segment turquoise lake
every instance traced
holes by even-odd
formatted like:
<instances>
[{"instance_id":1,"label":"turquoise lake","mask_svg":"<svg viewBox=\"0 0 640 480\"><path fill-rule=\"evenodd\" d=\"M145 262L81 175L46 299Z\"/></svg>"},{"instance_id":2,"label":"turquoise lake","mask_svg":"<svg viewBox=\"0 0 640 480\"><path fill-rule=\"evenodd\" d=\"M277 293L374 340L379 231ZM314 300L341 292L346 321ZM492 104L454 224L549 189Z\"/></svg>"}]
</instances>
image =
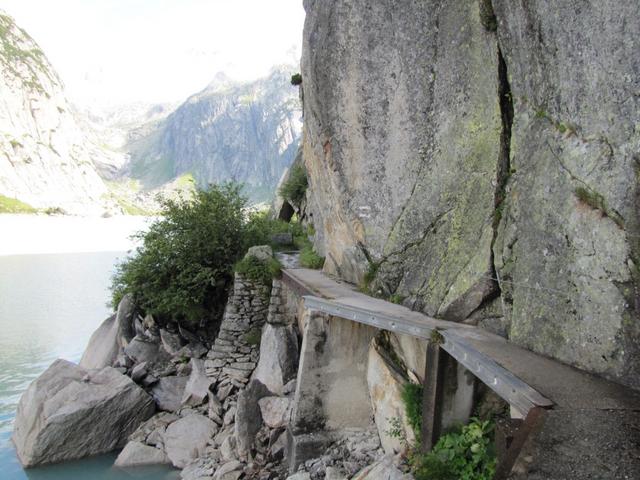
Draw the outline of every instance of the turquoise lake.
<instances>
[{"instance_id":1,"label":"turquoise lake","mask_svg":"<svg viewBox=\"0 0 640 480\"><path fill-rule=\"evenodd\" d=\"M20 396L32 380L45 370L54 359L61 358L77 362L92 332L110 314L108 289L116 261L126 256L126 250L53 253L32 253L6 256L6 249L27 245L18 238L26 233L22 225L30 234L30 250L34 251L38 242L31 235L38 235L43 244L53 235L58 250L75 248L79 240L76 230L84 228L83 219L59 220L35 217L16 220L15 216L0 217L0 251L5 250L0 257L0 477L4 480L70 480L175 479L179 478L178 472L164 467L123 470L111 468L116 454L103 455L79 461L27 470L21 468L10 440L15 412ZM133 223L130 218L119 222L112 220L101 222L93 218L90 223L91 233L99 242L93 244L90 238L78 248L90 250L98 250L112 246L130 248L129 235L144 224L139 220ZM69 243L64 241L64 235L75 236ZM106 232L100 234L102 226Z\"/></svg>"}]
</instances>

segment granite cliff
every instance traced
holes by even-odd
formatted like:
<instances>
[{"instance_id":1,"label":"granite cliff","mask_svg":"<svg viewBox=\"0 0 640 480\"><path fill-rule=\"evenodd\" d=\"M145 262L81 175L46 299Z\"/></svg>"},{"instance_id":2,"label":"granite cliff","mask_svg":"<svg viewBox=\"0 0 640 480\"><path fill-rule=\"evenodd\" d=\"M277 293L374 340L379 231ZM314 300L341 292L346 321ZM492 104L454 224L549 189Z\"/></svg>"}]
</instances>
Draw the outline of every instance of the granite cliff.
<instances>
[{"instance_id":1,"label":"granite cliff","mask_svg":"<svg viewBox=\"0 0 640 480\"><path fill-rule=\"evenodd\" d=\"M100 147L100 143L78 120L74 110L65 97L62 82L42 51L31 37L10 18L0 10L0 195L19 200L37 208L60 208L69 213L87 213L100 214L106 211L116 212L120 211L116 204L108 195L107 189L97 170L98 166L106 168L119 162L119 156Z\"/></svg>"},{"instance_id":2,"label":"granite cliff","mask_svg":"<svg viewBox=\"0 0 640 480\"><path fill-rule=\"evenodd\" d=\"M166 118L144 125L130 133L126 148L132 158L126 174L141 181L146 188L153 188L186 174L191 174L200 186L232 180L245 183L252 200L261 201L269 199L279 178L292 161L298 146L301 128L301 116L298 92L290 84L291 74L295 67L282 67L274 69L268 77L248 83L233 82L223 74L218 74L208 87L188 99Z\"/></svg>"},{"instance_id":3,"label":"granite cliff","mask_svg":"<svg viewBox=\"0 0 640 480\"><path fill-rule=\"evenodd\" d=\"M478 323L532 350L637 388L640 384L638 296L638 253L640 234L638 212L640 62L637 55L640 22L635 20L636 2L467 0L463 1L305 1L306 16L302 65L304 100L303 158L308 172L307 214L316 229L316 248L328 257L324 270L360 284L365 277L373 294L402 298L405 305L441 319Z\"/></svg>"}]
</instances>

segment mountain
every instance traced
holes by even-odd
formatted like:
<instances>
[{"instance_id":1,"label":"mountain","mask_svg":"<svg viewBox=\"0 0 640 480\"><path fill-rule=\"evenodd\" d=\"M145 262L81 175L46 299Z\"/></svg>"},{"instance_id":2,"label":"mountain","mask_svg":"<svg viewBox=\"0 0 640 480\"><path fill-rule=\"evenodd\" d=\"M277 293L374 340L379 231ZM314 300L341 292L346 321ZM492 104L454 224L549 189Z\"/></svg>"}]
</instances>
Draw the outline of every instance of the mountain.
<instances>
[{"instance_id":1,"label":"mountain","mask_svg":"<svg viewBox=\"0 0 640 480\"><path fill-rule=\"evenodd\" d=\"M18 200L38 209L61 209L69 213L88 214L117 213L121 211L99 174L97 166L103 169L117 170L122 164L121 156L102 147L98 138L87 130L65 97L61 80L36 42L7 15L0 11L0 199L6 202Z\"/></svg>"},{"instance_id":2,"label":"mountain","mask_svg":"<svg viewBox=\"0 0 640 480\"><path fill-rule=\"evenodd\" d=\"M297 89L290 84L290 77L295 67L283 67L274 68L268 77L248 83L234 82L221 73L202 91L190 97L172 113L165 118L149 122L129 132L129 140L125 148L131 159L122 174L140 180L146 189L155 188L182 176L191 175L200 186L232 180L245 183L247 193L253 201L269 200L285 168L291 164L298 146L301 129L301 108Z\"/></svg>"}]
</instances>

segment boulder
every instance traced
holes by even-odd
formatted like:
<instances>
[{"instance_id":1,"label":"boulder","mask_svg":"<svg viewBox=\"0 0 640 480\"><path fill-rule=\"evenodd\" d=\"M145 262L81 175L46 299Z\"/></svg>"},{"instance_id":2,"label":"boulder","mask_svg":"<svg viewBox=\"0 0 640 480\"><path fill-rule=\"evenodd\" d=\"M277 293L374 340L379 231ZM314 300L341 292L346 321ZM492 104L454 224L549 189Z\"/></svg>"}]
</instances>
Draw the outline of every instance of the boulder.
<instances>
[{"instance_id":1,"label":"boulder","mask_svg":"<svg viewBox=\"0 0 640 480\"><path fill-rule=\"evenodd\" d=\"M368 356L367 379L372 408L375 422L383 449L387 455L404 451L407 443L402 441L398 436L389 433L396 428L400 427L400 434L412 445L415 440L414 432L407 422L404 403L402 399L402 392L404 384L408 381L386 358L374 339L371 343ZM392 424L399 421L398 425Z\"/></svg>"},{"instance_id":2,"label":"boulder","mask_svg":"<svg viewBox=\"0 0 640 480\"><path fill-rule=\"evenodd\" d=\"M286 426L289 422L291 411L291 400L285 397L279 397L272 396L261 398L258 402L263 421L269 428L280 428Z\"/></svg>"},{"instance_id":3,"label":"boulder","mask_svg":"<svg viewBox=\"0 0 640 480\"><path fill-rule=\"evenodd\" d=\"M135 441L132 441L127 443L125 447L118 456L115 461L114 466L123 468L124 467L132 467L159 464L169 464L171 463L167 455L163 450Z\"/></svg>"},{"instance_id":4,"label":"boulder","mask_svg":"<svg viewBox=\"0 0 640 480\"><path fill-rule=\"evenodd\" d=\"M268 323L264 325L261 340L259 361L252 378L259 381L275 394L280 395L284 394L284 386L297 375L299 353L297 336L292 326L275 325Z\"/></svg>"},{"instance_id":5,"label":"boulder","mask_svg":"<svg viewBox=\"0 0 640 480\"><path fill-rule=\"evenodd\" d=\"M351 480L413 480L414 477L410 474L405 474L394 465L392 456L386 456L377 462L367 467L355 475Z\"/></svg>"},{"instance_id":6,"label":"boulder","mask_svg":"<svg viewBox=\"0 0 640 480\"><path fill-rule=\"evenodd\" d=\"M267 245L258 246L250 247L246 253L245 258L250 257L254 257L260 260L265 261L273 258L273 251L271 247Z\"/></svg>"},{"instance_id":7,"label":"boulder","mask_svg":"<svg viewBox=\"0 0 640 480\"><path fill-rule=\"evenodd\" d=\"M139 383L145 378L148 372L148 362L143 362L134 366L131 372L131 377L134 382Z\"/></svg>"},{"instance_id":8,"label":"boulder","mask_svg":"<svg viewBox=\"0 0 640 480\"><path fill-rule=\"evenodd\" d=\"M183 340L179 334L175 333L168 332L168 331L160 328L160 336L162 345L166 352L172 356L177 355L180 350L184 345Z\"/></svg>"},{"instance_id":9,"label":"boulder","mask_svg":"<svg viewBox=\"0 0 640 480\"><path fill-rule=\"evenodd\" d=\"M192 358L190 362L191 368L191 373L186 384L183 395L182 400L183 405L197 406L203 404L210 394L209 387L211 386L212 382L211 378L206 376L205 372L204 361L199 359Z\"/></svg>"},{"instance_id":10,"label":"boulder","mask_svg":"<svg viewBox=\"0 0 640 480\"><path fill-rule=\"evenodd\" d=\"M157 405L158 409L171 412L177 411L180 408L188 377L169 376L161 378L154 386L151 391L151 394Z\"/></svg>"},{"instance_id":11,"label":"boulder","mask_svg":"<svg viewBox=\"0 0 640 480\"><path fill-rule=\"evenodd\" d=\"M135 335L135 330L133 325L135 314L135 306L130 295L125 295L120 302L116 313L104 321L92 335L79 363L80 366L86 369L99 369L113 365L121 351Z\"/></svg>"},{"instance_id":12,"label":"boulder","mask_svg":"<svg viewBox=\"0 0 640 480\"><path fill-rule=\"evenodd\" d=\"M178 468L183 468L189 463L203 454L208 443L217 432L217 426L209 418L196 414L192 414L170 424L167 428L164 434L164 444L166 453L174 466Z\"/></svg>"},{"instance_id":13,"label":"boulder","mask_svg":"<svg viewBox=\"0 0 640 480\"><path fill-rule=\"evenodd\" d=\"M159 351L159 345L155 340L150 338L145 335L136 335L124 349L124 353L135 361L135 363L152 362L158 357Z\"/></svg>"},{"instance_id":14,"label":"boulder","mask_svg":"<svg viewBox=\"0 0 640 480\"><path fill-rule=\"evenodd\" d=\"M252 380L247 386L245 390L241 391L238 396L234 430L236 439L236 447L239 458L245 458L254 444L255 436L262 426L262 419L260 409L258 403L261 398L271 395L271 393L264 384L257 380Z\"/></svg>"},{"instance_id":15,"label":"boulder","mask_svg":"<svg viewBox=\"0 0 640 480\"><path fill-rule=\"evenodd\" d=\"M26 467L75 459L111 451L124 445L129 435L154 413L155 407L152 398L129 378L110 367L89 371L68 361L59 359L31 384L20 400L16 415L13 438L21 464Z\"/></svg>"}]
</instances>

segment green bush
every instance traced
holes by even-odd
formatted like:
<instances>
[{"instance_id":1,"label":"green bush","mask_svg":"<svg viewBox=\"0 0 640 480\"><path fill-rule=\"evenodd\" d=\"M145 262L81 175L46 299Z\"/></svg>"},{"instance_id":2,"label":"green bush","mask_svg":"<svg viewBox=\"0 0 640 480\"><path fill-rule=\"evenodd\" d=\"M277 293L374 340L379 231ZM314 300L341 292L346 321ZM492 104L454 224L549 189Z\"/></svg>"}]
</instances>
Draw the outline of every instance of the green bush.
<instances>
[{"instance_id":1,"label":"green bush","mask_svg":"<svg viewBox=\"0 0 640 480\"><path fill-rule=\"evenodd\" d=\"M246 200L240 193L240 185L225 184L194 192L192 198L165 199L162 203L161 217L151 224L147 232L140 232L133 236L142 243L133 254L118 265L112 281L112 302L115 308L124 294L131 293L137 305L146 313L153 314L161 324L172 321L191 326L203 326L208 322L219 318L223 310L232 276L233 266L251 244L247 219L245 214Z\"/></svg>"},{"instance_id":2,"label":"green bush","mask_svg":"<svg viewBox=\"0 0 640 480\"><path fill-rule=\"evenodd\" d=\"M415 455L412 460L416 480L491 480L495 473L497 461L493 445L493 423L473 418L469 424L462 427L459 431L446 434L441 437L431 452L424 455Z\"/></svg>"},{"instance_id":3,"label":"green bush","mask_svg":"<svg viewBox=\"0 0 640 480\"><path fill-rule=\"evenodd\" d=\"M289 174L289 177L284 184L280 187L279 194L293 205L299 206L304 198L308 185L307 173L305 169L302 165L296 164L291 167Z\"/></svg>"},{"instance_id":4,"label":"green bush","mask_svg":"<svg viewBox=\"0 0 640 480\"><path fill-rule=\"evenodd\" d=\"M302 84L302 77L300 73L295 73L297 74L292 75L291 80L291 84L295 86Z\"/></svg>"},{"instance_id":5,"label":"green bush","mask_svg":"<svg viewBox=\"0 0 640 480\"><path fill-rule=\"evenodd\" d=\"M251 280L262 283L265 285L271 285L272 279L278 277L281 272L281 264L274 258L264 261L252 256L244 258L235 265L234 270L238 273Z\"/></svg>"}]
</instances>

